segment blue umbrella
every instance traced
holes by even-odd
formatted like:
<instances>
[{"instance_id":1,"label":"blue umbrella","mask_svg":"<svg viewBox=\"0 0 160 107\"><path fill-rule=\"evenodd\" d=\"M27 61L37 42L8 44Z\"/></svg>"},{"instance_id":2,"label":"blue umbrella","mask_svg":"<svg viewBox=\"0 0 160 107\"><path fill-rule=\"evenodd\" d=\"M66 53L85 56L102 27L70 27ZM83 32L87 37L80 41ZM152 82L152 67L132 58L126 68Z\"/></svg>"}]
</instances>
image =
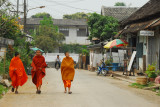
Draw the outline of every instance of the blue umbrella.
<instances>
[{"instance_id":1,"label":"blue umbrella","mask_svg":"<svg viewBox=\"0 0 160 107\"><path fill-rule=\"evenodd\" d=\"M38 50L42 51L40 52L44 52L44 51L36 47L34 48L29 48L32 50L36 52Z\"/></svg>"}]
</instances>

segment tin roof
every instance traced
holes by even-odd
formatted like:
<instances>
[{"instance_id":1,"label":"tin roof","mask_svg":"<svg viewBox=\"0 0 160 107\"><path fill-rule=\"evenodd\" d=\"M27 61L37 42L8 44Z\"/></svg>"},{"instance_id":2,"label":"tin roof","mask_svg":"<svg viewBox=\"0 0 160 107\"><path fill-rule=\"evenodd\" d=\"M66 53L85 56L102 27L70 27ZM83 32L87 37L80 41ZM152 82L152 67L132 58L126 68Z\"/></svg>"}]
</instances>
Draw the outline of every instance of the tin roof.
<instances>
[{"instance_id":1,"label":"tin roof","mask_svg":"<svg viewBox=\"0 0 160 107\"><path fill-rule=\"evenodd\" d=\"M54 25L61 26L65 25L72 26L77 26L75 25L79 26L77 25L82 26L87 26L87 21L83 19L71 20L73 19L53 19L53 21ZM39 25L41 20L43 20L43 18L28 18L27 20L27 24L34 25ZM22 20L21 18L20 23L23 24L23 19Z\"/></svg>"},{"instance_id":2,"label":"tin roof","mask_svg":"<svg viewBox=\"0 0 160 107\"><path fill-rule=\"evenodd\" d=\"M101 10L101 14L105 16L111 16L115 18L119 21L121 21L128 18L128 17L136 11L139 9L137 7L133 7L119 6L110 7L102 6Z\"/></svg>"},{"instance_id":3,"label":"tin roof","mask_svg":"<svg viewBox=\"0 0 160 107\"><path fill-rule=\"evenodd\" d=\"M132 24L130 23L135 23L135 21L142 21L151 20L155 18L158 18L160 15L160 0L151 0L148 2L138 10L134 13L127 19L122 21L121 24L123 25Z\"/></svg>"}]
</instances>

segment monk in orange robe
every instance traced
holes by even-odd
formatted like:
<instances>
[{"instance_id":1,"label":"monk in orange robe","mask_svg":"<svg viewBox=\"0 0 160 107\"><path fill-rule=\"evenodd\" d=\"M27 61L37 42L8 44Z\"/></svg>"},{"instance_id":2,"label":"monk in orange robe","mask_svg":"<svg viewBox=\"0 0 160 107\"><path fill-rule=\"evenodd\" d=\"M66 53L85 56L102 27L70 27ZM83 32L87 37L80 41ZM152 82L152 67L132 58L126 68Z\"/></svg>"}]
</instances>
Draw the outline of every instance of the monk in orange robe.
<instances>
[{"instance_id":1,"label":"monk in orange robe","mask_svg":"<svg viewBox=\"0 0 160 107\"><path fill-rule=\"evenodd\" d=\"M26 73L25 70L25 69L22 62L20 58L20 54L17 52L16 51L15 55L14 59L13 57L10 63L9 70L9 74L12 81L12 87L13 85L12 92L14 92L15 87L16 89L15 94L18 94L18 87L24 85L26 82L28 78Z\"/></svg>"},{"instance_id":2,"label":"monk in orange robe","mask_svg":"<svg viewBox=\"0 0 160 107\"><path fill-rule=\"evenodd\" d=\"M67 86L68 88L68 94L72 94L72 92L70 90L71 86L71 82L73 81L75 73L74 64L74 60L69 56L69 52L66 52L65 55L66 56L63 60L61 64L61 72L62 78L64 85L65 90L64 93L67 93Z\"/></svg>"},{"instance_id":3,"label":"monk in orange robe","mask_svg":"<svg viewBox=\"0 0 160 107\"><path fill-rule=\"evenodd\" d=\"M31 72L32 74L32 82L36 85L37 91L36 92L37 94L41 94L42 77L43 78L45 76L46 72L45 74L45 69L47 66L46 61L45 63L45 58L41 55L41 51L39 49L38 51L37 49L36 54L33 59L31 66L33 67Z\"/></svg>"}]
</instances>

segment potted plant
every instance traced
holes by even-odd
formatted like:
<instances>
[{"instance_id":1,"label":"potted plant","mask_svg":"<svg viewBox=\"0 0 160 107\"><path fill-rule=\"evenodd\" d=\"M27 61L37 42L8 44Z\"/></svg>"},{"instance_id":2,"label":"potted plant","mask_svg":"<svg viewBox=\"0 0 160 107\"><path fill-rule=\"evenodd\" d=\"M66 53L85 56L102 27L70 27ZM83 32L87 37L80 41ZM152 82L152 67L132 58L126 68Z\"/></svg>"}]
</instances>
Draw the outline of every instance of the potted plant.
<instances>
[{"instance_id":1,"label":"potted plant","mask_svg":"<svg viewBox=\"0 0 160 107\"><path fill-rule=\"evenodd\" d=\"M157 73L156 68L156 64L151 64L153 65L148 65L147 71L145 71L145 72L149 78L150 83L151 82L155 82L154 81L157 76L157 75L156 71Z\"/></svg>"},{"instance_id":2,"label":"potted plant","mask_svg":"<svg viewBox=\"0 0 160 107\"><path fill-rule=\"evenodd\" d=\"M106 66L111 66L113 62L113 59L111 58L107 59L105 62Z\"/></svg>"}]
</instances>

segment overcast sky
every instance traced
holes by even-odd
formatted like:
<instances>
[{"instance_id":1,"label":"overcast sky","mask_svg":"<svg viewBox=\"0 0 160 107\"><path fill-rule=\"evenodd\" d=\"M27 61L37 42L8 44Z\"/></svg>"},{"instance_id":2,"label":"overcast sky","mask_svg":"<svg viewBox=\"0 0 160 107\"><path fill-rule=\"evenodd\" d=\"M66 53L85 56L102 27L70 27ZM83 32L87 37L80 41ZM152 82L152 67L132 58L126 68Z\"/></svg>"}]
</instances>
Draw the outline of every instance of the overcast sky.
<instances>
[{"instance_id":1,"label":"overcast sky","mask_svg":"<svg viewBox=\"0 0 160 107\"><path fill-rule=\"evenodd\" d=\"M64 14L70 14L78 12L101 12L101 6L110 6L108 7L115 6L113 5L117 2L124 2L127 6L132 7L140 7L142 6L150 0L27 0L28 4L28 9L29 9L40 6L46 6L46 7L42 9L38 9L30 10L28 13L28 17L35 14L39 12L46 12L52 15L53 18L62 18ZM20 10L22 11L23 7L22 5L24 0L19 0L20 2ZM15 6L17 0L8 0L11 1Z\"/></svg>"}]
</instances>

